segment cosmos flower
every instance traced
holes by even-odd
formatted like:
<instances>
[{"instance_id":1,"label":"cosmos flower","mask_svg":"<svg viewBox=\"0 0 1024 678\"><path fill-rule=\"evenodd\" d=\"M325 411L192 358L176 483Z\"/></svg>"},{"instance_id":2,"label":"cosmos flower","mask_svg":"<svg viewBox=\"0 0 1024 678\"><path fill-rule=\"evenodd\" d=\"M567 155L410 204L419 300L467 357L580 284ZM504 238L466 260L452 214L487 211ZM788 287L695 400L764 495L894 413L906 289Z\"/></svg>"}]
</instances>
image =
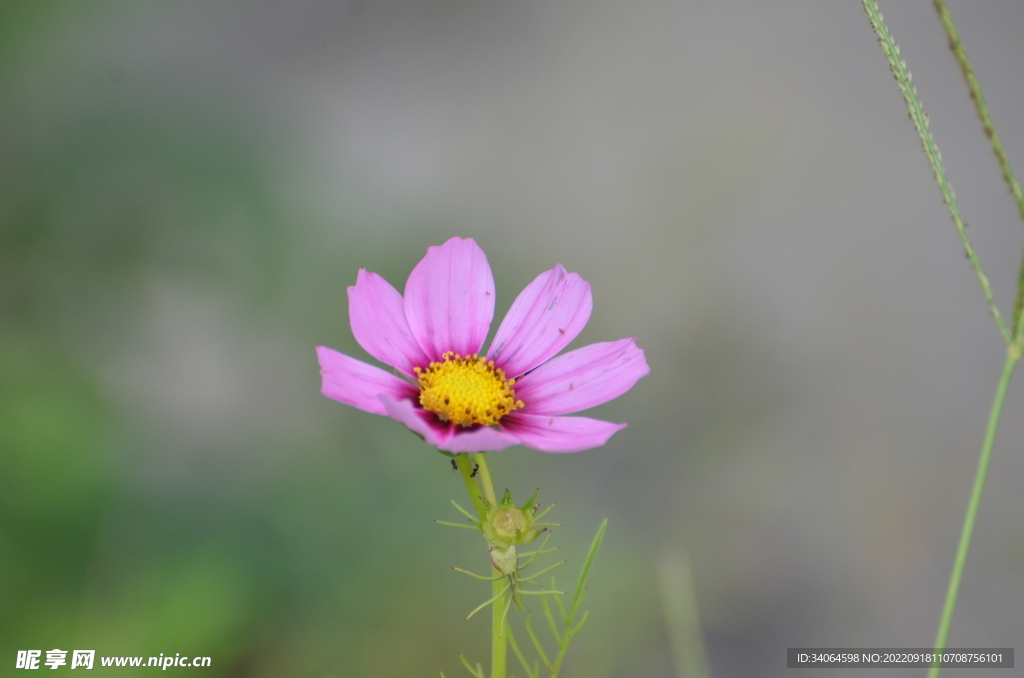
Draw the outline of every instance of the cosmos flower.
<instances>
[{"instance_id":1,"label":"cosmos flower","mask_svg":"<svg viewBox=\"0 0 1024 678\"><path fill-rule=\"evenodd\" d=\"M498 329L486 355L481 352L493 318L495 294L493 277L486 256L473 239L453 238L429 249L407 280L403 296L378 274L359 269L356 285L348 288L350 322L355 339L374 358L394 368L394 374L325 347L317 347L324 396L371 413L390 416L421 436L429 444L453 453L495 451L517 444L547 452L574 452L600 446L625 425L577 416L565 416L619 397L650 371L643 352L632 338L592 344L555 357L584 328L592 310L591 286L576 273L569 273L560 265L541 274L518 295Z\"/></svg>"}]
</instances>

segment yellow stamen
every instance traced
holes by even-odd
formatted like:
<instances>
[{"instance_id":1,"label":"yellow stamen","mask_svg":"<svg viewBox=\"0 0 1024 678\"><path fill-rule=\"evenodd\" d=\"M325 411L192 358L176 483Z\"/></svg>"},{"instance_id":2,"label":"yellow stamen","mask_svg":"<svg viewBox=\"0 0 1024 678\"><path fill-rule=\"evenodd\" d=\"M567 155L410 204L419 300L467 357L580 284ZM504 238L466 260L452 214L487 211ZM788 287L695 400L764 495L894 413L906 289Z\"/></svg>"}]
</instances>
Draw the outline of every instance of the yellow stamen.
<instances>
[{"instance_id":1,"label":"yellow stamen","mask_svg":"<svg viewBox=\"0 0 1024 678\"><path fill-rule=\"evenodd\" d=\"M414 368L420 387L419 401L423 408L435 412L442 421L449 421L464 427L479 424L489 426L497 424L501 417L524 406L523 401L516 400L513 388L514 379L507 379L504 371L494 366L494 362L475 354L464 357L452 352L447 352L442 355L443 362L431 362L428 368Z\"/></svg>"}]
</instances>

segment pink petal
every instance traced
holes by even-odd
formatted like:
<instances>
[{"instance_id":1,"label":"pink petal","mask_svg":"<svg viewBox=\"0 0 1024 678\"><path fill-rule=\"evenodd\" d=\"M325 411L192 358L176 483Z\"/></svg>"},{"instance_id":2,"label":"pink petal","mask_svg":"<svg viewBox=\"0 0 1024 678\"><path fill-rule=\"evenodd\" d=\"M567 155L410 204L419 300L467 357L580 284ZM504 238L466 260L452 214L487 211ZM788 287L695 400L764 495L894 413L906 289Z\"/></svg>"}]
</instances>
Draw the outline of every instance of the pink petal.
<instances>
[{"instance_id":1,"label":"pink petal","mask_svg":"<svg viewBox=\"0 0 1024 678\"><path fill-rule=\"evenodd\" d=\"M381 394L380 399L388 416L404 424L411 430L423 436L428 444L437 446L446 443L453 437L453 426L442 424L429 412L416 407L410 398L396 399L386 394Z\"/></svg>"},{"instance_id":2,"label":"pink petal","mask_svg":"<svg viewBox=\"0 0 1024 678\"><path fill-rule=\"evenodd\" d=\"M509 446L520 443L519 438L507 432L487 427L481 427L472 431L460 432L456 431L454 436L446 443L437 446L441 449L457 453L499 451Z\"/></svg>"},{"instance_id":3,"label":"pink petal","mask_svg":"<svg viewBox=\"0 0 1024 678\"><path fill-rule=\"evenodd\" d=\"M638 380L649 373L643 350L636 345L635 339L629 338L617 341L592 344L554 358L523 377L514 387L517 397L525 403L524 413L543 415L558 415L580 411L609 401L628 391Z\"/></svg>"},{"instance_id":4,"label":"pink petal","mask_svg":"<svg viewBox=\"0 0 1024 678\"><path fill-rule=\"evenodd\" d=\"M583 417L562 417L524 414L520 412L515 412L502 419L502 427L517 438L521 444L545 452L563 453L576 452L603 445L617 431L625 428L627 424L619 424Z\"/></svg>"},{"instance_id":5,"label":"pink petal","mask_svg":"<svg viewBox=\"0 0 1024 678\"><path fill-rule=\"evenodd\" d=\"M491 345L488 356L512 378L522 374L548 360L575 338L587 323L592 309L591 286L576 273L569 273L559 264L553 269L541 274L518 295L501 324Z\"/></svg>"},{"instance_id":6,"label":"pink petal","mask_svg":"<svg viewBox=\"0 0 1024 678\"><path fill-rule=\"evenodd\" d=\"M406 318L402 295L379 275L360 268L356 285L348 288L350 322L353 334L361 346L373 357L400 370L410 376L414 376L413 367L425 367L429 362L413 335Z\"/></svg>"},{"instance_id":7,"label":"pink petal","mask_svg":"<svg viewBox=\"0 0 1024 678\"><path fill-rule=\"evenodd\" d=\"M494 280L486 256L473 239L463 239L454 237L441 246L429 247L425 256L413 270L406 283L404 299L405 313L412 332L423 351L432 360L441 361L443 352L452 351L464 356L479 353L493 317L495 294Z\"/></svg>"},{"instance_id":8,"label":"pink petal","mask_svg":"<svg viewBox=\"0 0 1024 678\"><path fill-rule=\"evenodd\" d=\"M387 414L379 397L383 393L395 398L417 397L418 389L402 379L379 368L372 366L326 347L320 346L316 348L321 369L322 382L321 393L325 396L368 412L381 415Z\"/></svg>"},{"instance_id":9,"label":"pink petal","mask_svg":"<svg viewBox=\"0 0 1024 678\"><path fill-rule=\"evenodd\" d=\"M410 399L396 399L383 394L380 398L387 412L388 416L404 424L411 430L422 435L427 443L455 453L490 451L498 451L519 442L516 437L508 433L487 427L463 432L457 427L441 423L430 412L416 407Z\"/></svg>"}]
</instances>

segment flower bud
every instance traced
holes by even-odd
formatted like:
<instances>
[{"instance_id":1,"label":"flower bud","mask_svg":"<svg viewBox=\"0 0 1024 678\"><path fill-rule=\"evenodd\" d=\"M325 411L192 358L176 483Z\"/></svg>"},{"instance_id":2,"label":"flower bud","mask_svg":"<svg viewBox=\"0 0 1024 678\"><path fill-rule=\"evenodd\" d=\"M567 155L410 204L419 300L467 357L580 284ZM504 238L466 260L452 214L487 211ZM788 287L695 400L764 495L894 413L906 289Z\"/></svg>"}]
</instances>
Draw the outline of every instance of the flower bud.
<instances>
[{"instance_id":1,"label":"flower bud","mask_svg":"<svg viewBox=\"0 0 1024 678\"><path fill-rule=\"evenodd\" d=\"M507 489L498 507L490 507L484 526L484 531L489 541L499 548L505 548L516 545L529 543L538 535L541 530L533 528L535 508L530 506L529 502L522 507L515 507L510 493Z\"/></svg>"},{"instance_id":2,"label":"flower bud","mask_svg":"<svg viewBox=\"0 0 1024 678\"><path fill-rule=\"evenodd\" d=\"M518 570L518 556L515 546L511 546L503 548L492 546L489 550L489 554L494 568L500 573L505 576L511 575Z\"/></svg>"}]
</instances>

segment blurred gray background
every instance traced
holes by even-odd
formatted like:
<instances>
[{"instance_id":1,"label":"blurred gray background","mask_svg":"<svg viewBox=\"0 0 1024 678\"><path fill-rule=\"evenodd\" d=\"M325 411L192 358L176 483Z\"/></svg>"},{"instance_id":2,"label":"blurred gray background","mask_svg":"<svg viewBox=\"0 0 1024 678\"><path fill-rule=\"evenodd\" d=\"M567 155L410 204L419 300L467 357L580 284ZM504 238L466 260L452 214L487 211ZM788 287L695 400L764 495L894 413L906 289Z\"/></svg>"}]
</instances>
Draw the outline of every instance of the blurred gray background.
<instances>
[{"instance_id":1,"label":"blurred gray background","mask_svg":"<svg viewBox=\"0 0 1024 678\"><path fill-rule=\"evenodd\" d=\"M459 651L487 664L488 619L463 620L490 589L449 569L487 567L480 538L432 522L458 519L447 500L465 492L445 460L396 423L322 398L313 346L322 343L368 361L348 328L346 292L363 266L399 287L427 248L456 235L475 238L488 255L498 286L497 323L523 285L558 262L592 282L596 308L576 346L636 335L653 371L631 391L592 414L630 424L603 448L562 456L515 448L488 456L498 485L558 503L556 539L574 575L601 518L611 522L590 581L590 620L574 645L563 675L596 678L677 676L657 571L687 555L712 676L783 676L787 646L928 646L933 639L1004 349L860 3L520 1L9 2L0 4L0 675L8 675L18 649L95 648L100 655L188 654L212 656L211 676L460 676ZM970 230L1004 313L1012 303L1023 232L929 1L883 3L883 11L914 75ZM949 644L1024 648L1024 457L1021 375L1011 388ZM1024 169L1024 4L950 3L1012 162Z\"/></svg>"}]
</instances>

